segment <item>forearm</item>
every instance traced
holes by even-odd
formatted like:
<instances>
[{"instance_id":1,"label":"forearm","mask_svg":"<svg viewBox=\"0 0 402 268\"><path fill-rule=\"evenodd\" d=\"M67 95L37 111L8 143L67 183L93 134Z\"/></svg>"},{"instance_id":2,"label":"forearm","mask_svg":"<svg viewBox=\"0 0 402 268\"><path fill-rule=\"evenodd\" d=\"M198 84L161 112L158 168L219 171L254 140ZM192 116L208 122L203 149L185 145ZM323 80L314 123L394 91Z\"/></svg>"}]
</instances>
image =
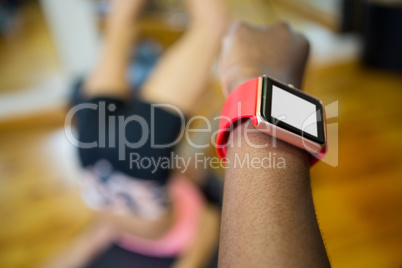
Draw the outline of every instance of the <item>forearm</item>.
<instances>
[{"instance_id":1,"label":"forearm","mask_svg":"<svg viewBox=\"0 0 402 268\"><path fill-rule=\"evenodd\" d=\"M248 133L247 137L254 144L268 143L268 147L259 149L249 145L245 140L244 131L236 131L247 128L252 129L253 125L244 123L231 133L234 140L240 139L240 143L228 148L227 156L230 167L226 170L224 193L220 248L220 267L328 267L329 264L316 219L310 186L309 167L307 154L297 148L258 132ZM239 158L242 162L247 156L250 161L255 158L271 157L271 167L265 168L239 167ZM263 165L267 167L267 162Z\"/></svg>"}]
</instances>

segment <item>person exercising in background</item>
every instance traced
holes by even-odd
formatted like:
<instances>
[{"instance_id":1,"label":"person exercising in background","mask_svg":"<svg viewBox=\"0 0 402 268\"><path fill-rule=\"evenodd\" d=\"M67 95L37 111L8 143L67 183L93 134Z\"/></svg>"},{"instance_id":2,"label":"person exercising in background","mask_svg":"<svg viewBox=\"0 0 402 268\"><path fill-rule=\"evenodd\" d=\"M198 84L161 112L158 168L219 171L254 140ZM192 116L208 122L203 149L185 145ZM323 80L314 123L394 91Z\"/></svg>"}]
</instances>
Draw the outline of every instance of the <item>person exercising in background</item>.
<instances>
[{"instance_id":1,"label":"person exercising in background","mask_svg":"<svg viewBox=\"0 0 402 268\"><path fill-rule=\"evenodd\" d=\"M219 51L222 37L230 25L230 19L221 0L186 0L191 25L184 35L163 54L150 77L138 91L132 89L126 76L133 45L138 37L138 18L147 0L113 0L111 12L107 16L103 46L97 64L84 82L73 104L73 108L89 106L94 108L81 108L73 115L77 123L78 139L82 144L96 143L101 146L100 135L104 137L106 145L92 148L79 147L79 156L85 171L82 180L82 195L86 204L95 211L103 227L89 236L87 246L77 246L75 251L79 257L74 259L73 254L58 262L57 267L110 267L110 261L121 267L130 267L135 264L141 267L207 267L217 250L219 223L219 211L206 203L199 189L188 178L175 174L173 170L152 165L145 169L132 164L132 155L150 159L169 158L175 149L173 145L163 148L153 148L150 138L141 146L134 148L125 144L138 142L145 130L137 122L129 121L133 116L142 119L148 127L154 128L154 140L156 144L170 144L176 140L184 127L182 118L176 110L188 116L211 80L211 70ZM133 257L136 263L123 263L124 259ZM126 120L122 131L119 118ZM166 104L171 106L156 107L152 104ZM100 123L99 118L102 108L104 114ZM117 120L112 124L111 117ZM124 142L124 148L119 147Z\"/></svg>"}]
</instances>

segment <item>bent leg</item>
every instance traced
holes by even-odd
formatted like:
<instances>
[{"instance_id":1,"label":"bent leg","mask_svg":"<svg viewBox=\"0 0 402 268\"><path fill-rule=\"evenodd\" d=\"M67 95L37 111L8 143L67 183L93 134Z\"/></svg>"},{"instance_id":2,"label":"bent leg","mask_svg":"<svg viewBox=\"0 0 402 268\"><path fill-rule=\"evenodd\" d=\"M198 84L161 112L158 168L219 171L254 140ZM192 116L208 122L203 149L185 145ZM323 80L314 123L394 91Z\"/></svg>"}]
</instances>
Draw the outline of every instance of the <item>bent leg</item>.
<instances>
[{"instance_id":1,"label":"bent leg","mask_svg":"<svg viewBox=\"0 0 402 268\"><path fill-rule=\"evenodd\" d=\"M144 0L114 0L113 10L108 14L103 45L99 59L94 69L86 81L84 87L84 94L88 97L106 96L124 99L128 97L130 87L126 75L126 71L129 65L131 50L138 31L138 16L143 6Z\"/></svg>"},{"instance_id":2,"label":"bent leg","mask_svg":"<svg viewBox=\"0 0 402 268\"><path fill-rule=\"evenodd\" d=\"M220 47L221 39L230 23L225 8L220 0L187 0L190 14L192 18L192 26L164 55L157 66L153 74L142 90L144 100L154 103L167 103L175 106L185 113L189 113L197 101L200 95L205 88L210 77L212 66Z\"/></svg>"}]
</instances>

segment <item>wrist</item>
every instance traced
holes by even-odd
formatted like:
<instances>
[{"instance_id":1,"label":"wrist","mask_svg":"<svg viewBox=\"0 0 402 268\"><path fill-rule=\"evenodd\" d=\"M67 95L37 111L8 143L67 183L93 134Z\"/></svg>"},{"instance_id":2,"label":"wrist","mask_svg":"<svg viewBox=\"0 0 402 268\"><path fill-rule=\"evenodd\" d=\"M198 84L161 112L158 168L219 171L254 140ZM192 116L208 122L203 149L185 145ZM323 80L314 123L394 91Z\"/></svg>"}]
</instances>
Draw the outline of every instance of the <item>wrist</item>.
<instances>
[{"instance_id":1,"label":"wrist","mask_svg":"<svg viewBox=\"0 0 402 268\"><path fill-rule=\"evenodd\" d=\"M231 142L227 150L236 153L245 152L249 153L250 158L258 157L262 158L274 153L276 157L283 157L285 161L294 163L297 162L301 165L308 167L310 166L309 161L309 153L297 147L261 132L254 128L250 120L239 121L238 125L231 131L230 138ZM230 159L230 155L228 152L228 156Z\"/></svg>"}]
</instances>

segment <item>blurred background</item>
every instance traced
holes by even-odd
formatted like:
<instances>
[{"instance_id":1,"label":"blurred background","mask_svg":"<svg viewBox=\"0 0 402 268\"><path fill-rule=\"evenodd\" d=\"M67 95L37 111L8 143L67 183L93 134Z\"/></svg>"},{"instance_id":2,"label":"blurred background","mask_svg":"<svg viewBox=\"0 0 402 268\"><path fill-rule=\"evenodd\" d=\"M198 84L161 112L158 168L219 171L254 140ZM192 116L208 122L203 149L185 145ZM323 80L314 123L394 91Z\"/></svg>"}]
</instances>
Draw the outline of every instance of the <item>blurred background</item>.
<instances>
[{"instance_id":1,"label":"blurred background","mask_svg":"<svg viewBox=\"0 0 402 268\"><path fill-rule=\"evenodd\" d=\"M288 20L297 30L305 34L311 43L312 51L304 82L304 89L322 100L327 107L330 151L325 161L312 169L312 187L318 218L331 263L335 267L402 267L402 1L344 0L227 0L228 7L235 18L256 24L270 24L280 19ZM86 230L93 220L93 214L81 201L76 183L79 178L79 169L75 149L65 138L63 127L72 86L85 76L93 65L102 40L103 20L110 6L108 1L82 0L0 0L0 267L37 267L64 248ZM173 0L150 1L141 22L143 44L133 53L133 63L127 74L133 84L141 82L160 54L187 29L188 19L181 2ZM212 90L203 96L196 110L198 114L209 116L219 113L224 101L221 91L216 70Z\"/></svg>"}]
</instances>

